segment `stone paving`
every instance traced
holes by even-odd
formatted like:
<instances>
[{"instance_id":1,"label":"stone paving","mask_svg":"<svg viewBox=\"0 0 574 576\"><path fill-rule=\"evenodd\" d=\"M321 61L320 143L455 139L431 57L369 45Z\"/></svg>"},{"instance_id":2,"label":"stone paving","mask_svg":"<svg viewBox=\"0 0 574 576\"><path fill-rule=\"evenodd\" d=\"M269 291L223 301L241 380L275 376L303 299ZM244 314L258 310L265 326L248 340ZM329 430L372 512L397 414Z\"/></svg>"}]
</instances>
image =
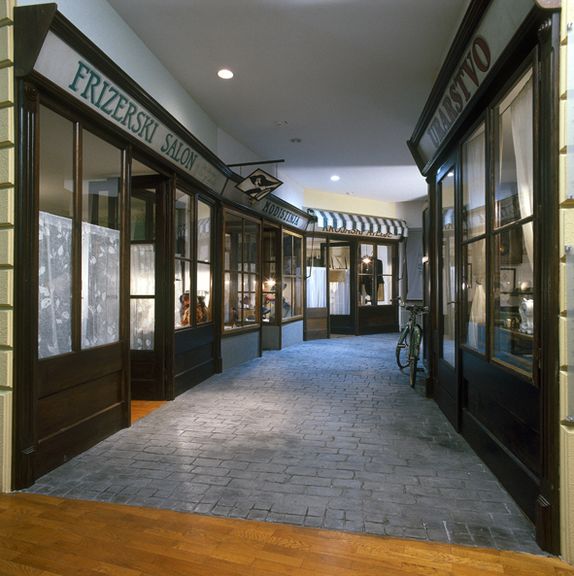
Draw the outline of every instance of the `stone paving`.
<instances>
[{"instance_id":1,"label":"stone paving","mask_svg":"<svg viewBox=\"0 0 574 576\"><path fill-rule=\"evenodd\" d=\"M446 420L434 402L424 397L421 381L413 391L408 385L408 376L397 369L394 359L394 333L306 342L281 351L265 352L263 357L214 376L153 413L40 479L28 492L154 507L226 517L242 518L324 528L541 553L534 540L533 527L492 474Z\"/></svg>"}]
</instances>

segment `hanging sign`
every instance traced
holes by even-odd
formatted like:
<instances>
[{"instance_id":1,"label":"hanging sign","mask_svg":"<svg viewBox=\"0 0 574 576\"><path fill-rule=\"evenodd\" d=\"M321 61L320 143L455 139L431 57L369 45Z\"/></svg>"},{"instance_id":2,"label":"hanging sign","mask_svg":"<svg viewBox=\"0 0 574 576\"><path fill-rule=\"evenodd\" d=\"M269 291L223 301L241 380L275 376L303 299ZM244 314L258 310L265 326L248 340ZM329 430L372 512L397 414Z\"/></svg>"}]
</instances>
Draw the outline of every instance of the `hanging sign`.
<instances>
[{"instance_id":1,"label":"hanging sign","mask_svg":"<svg viewBox=\"0 0 574 576\"><path fill-rule=\"evenodd\" d=\"M69 94L112 123L123 132L138 140L141 144L155 152L177 168L188 174L217 193L221 193L226 182L227 177L199 153L185 138L173 131L155 117L140 103L120 88L93 65L52 32L50 31L47 36L34 67L35 71L55 84Z\"/></svg>"},{"instance_id":2,"label":"hanging sign","mask_svg":"<svg viewBox=\"0 0 574 576\"><path fill-rule=\"evenodd\" d=\"M277 188L282 185L283 182L272 176L262 169L257 169L237 185L237 188L249 196L254 201L260 201Z\"/></svg>"}]
</instances>

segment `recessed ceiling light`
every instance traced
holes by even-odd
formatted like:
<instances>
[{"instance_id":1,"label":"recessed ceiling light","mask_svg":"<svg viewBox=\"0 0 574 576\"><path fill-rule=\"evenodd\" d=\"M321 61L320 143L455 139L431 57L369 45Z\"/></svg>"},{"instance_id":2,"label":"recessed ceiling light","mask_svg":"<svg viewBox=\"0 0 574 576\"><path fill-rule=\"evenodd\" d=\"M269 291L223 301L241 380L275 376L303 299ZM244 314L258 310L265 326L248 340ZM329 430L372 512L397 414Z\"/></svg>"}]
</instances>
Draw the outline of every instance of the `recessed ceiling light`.
<instances>
[{"instance_id":1,"label":"recessed ceiling light","mask_svg":"<svg viewBox=\"0 0 574 576\"><path fill-rule=\"evenodd\" d=\"M286 120L278 120L274 122L274 126L280 128L288 125L288 121Z\"/></svg>"},{"instance_id":2,"label":"recessed ceiling light","mask_svg":"<svg viewBox=\"0 0 574 576\"><path fill-rule=\"evenodd\" d=\"M330 178L331 181L336 182L340 180L340 176L336 175L332 175Z\"/></svg>"},{"instance_id":3,"label":"recessed ceiling light","mask_svg":"<svg viewBox=\"0 0 574 576\"><path fill-rule=\"evenodd\" d=\"M299 138L291 138L290 141L292 143L300 143L303 141Z\"/></svg>"},{"instance_id":4,"label":"recessed ceiling light","mask_svg":"<svg viewBox=\"0 0 574 576\"><path fill-rule=\"evenodd\" d=\"M231 70L227 69L223 68L225 69L220 69L217 74L219 78L225 79L229 79L233 78L234 74Z\"/></svg>"}]
</instances>

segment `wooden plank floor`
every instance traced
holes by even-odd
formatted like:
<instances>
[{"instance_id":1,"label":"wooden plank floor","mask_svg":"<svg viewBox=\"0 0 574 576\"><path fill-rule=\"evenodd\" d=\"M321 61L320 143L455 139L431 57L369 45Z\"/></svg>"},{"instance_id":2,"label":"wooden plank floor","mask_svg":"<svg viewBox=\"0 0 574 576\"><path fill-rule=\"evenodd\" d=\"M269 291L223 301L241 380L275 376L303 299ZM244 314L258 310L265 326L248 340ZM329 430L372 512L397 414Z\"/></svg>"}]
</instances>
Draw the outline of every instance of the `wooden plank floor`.
<instances>
[{"instance_id":1,"label":"wooden plank floor","mask_svg":"<svg viewBox=\"0 0 574 576\"><path fill-rule=\"evenodd\" d=\"M153 401L135 400L131 400L131 424L142 418L146 416L150 413L164 405L167 401Z\"/></svg>"},{"instance_id":2,"label":"wooden plank floor","mask_svg":"<svg viewBox=\"0 0 574 576\"><path fill-rule=\"evenodd\" d=\"M0 575L5 576L103 576L208 576L413 576L479 576L510 575L521 576L574 575L574 569L557 559L518 553L387 538L251 521L227 519L121 505L70 500L30 494L0 495Z\"/></svg>"}]
</instances>

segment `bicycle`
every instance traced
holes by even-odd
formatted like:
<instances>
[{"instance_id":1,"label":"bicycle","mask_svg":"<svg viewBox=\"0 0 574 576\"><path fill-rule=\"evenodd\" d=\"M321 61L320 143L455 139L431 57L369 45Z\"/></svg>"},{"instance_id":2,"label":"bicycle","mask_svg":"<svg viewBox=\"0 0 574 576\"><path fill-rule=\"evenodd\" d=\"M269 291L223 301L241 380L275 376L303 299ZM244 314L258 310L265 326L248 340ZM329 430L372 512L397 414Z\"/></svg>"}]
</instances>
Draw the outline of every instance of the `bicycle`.
<instances>
[{"instance_id":1,"label":"bicycle","mask_svg":"<svg viewBox=\"0 0 574 576\"><path fill-rule=\"evenodd\" d=\"M417 321L418 315L428 313L428 307L415 304L404 304L400 302L398 303L410 313L408 321L402 329L399 338L396 348L396 360L399 367L402 371L406 366L410 368L409 379L410 377L410 386L414 388L416 381L417 367L420 350L420 345L422 338L422 328Z\"/></svg>"}]
</instances>

